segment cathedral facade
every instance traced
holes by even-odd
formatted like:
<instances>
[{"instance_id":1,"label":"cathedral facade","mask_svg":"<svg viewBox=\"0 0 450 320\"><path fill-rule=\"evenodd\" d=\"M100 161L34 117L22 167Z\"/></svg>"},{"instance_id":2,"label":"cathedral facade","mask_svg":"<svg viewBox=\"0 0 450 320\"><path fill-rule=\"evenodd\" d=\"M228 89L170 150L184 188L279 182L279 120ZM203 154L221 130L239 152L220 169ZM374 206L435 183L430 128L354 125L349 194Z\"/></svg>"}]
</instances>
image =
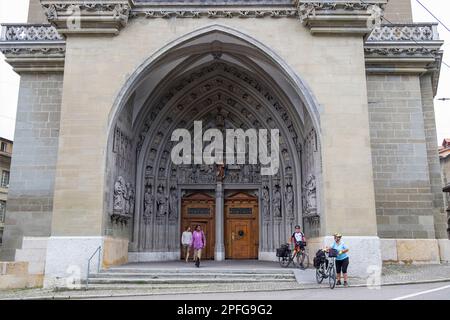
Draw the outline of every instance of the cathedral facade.
<instances>
[{"instance_id":1,"label":"cathedral facade","mask_svg":"<svg viewBox=\"0 0 450 320\"><path fill-rule=\"evenodd\" d=\"M300 224L308 238L310 254L328 243L333 233L340 232L351 249L353 274L366 277L370 266L379 267L383 260L396 261L441 262L450 254L438 158L433 103L438 83L442 51L435 24L413 24L408 0L353 0L319 1L315 0L191 1L109 0L100 1L30 0L28 23L3 25L0 47L8 62L21 77L14 150L1 260L29 262L30 277L49 286L66 276L71 266L79 266L84 278L89 257L100 247L103 267L129 262L180 260L180 234L186 227L200 225L206 234L205 258L218 260L229 259L276 260L275 249L287 241L296 224ZM185 129L194 136L194 122L201 121L204 130L279 130L279 168L274 175L261 175L262 163L230 164L174 164L171 155L176 143L171 136L176 129Z\"/></svg>"}]
</instances>

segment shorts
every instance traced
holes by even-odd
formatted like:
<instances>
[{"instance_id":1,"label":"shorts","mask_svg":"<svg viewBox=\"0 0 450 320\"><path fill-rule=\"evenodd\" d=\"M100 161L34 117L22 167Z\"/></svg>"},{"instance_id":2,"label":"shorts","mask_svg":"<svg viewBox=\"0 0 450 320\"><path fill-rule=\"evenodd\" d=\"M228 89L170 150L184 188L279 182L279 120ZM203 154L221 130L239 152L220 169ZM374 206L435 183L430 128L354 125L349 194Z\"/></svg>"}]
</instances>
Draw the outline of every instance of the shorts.
<instances>
[{"instance_id":1,"label":"shorts","mask_svg":"<svg viewBox=\"0 0 450 320\"><path fill-rule=\"evenodd\" d=\"M349 264L349 259L348 257L342 260L336 260L336 270L337 274L340 274L341 272L345 274L347 273L347 269Z\"/></svg>"}]
</instances>

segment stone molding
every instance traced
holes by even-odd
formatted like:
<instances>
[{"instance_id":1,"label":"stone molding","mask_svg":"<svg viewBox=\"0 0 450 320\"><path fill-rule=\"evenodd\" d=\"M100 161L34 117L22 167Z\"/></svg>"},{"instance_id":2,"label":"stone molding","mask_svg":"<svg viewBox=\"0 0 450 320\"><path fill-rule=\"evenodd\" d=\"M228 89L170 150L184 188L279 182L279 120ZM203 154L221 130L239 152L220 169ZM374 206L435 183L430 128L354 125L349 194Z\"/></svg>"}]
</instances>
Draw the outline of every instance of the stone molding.
<instances>
[{"instance_id":1,"label":"stone molding","mask_svg":"<svg viewBox=\"0 0 450 320\"><path fill-rule=\"evenodd\" d=\"M364 47L366 70L367 74L415 74L420 75L428 72L432 72L433 89L436 94L443 52L440 49L443 43L439 38L437 30L437 24L433 23L422 24L394 24L382 25L374 30L365 42Z\"/></svg>"},{"instance_id":2,"label":"stone molding","mask_svg":"<svg viewBox=\"0 0 450 320\"><path fill-rule=\"evenodd\" d=\"M64 34L102 34L117 35L121 29L127 24L130 12L131 4L129 0L105 0L97 1L93 0L81 1L77 0L73 1L65 0L41 0L41 4L49 22L53 24L57 28L59 33Z\"/></svg>"},{"instance_id":3,"label":"stone molding","mask_svg":"<svg viewBox=\"0 0 450 320\"><path fill-rule=\"evenodd\" d=\"M0 51L5 55L6 61L12 66L14 71L18 73L29 72L64 72L65 47L65 41L62 36L58 34L56 28L50 25L18 24L3 24L0 39Z\"/></svg>"}]
</instances>

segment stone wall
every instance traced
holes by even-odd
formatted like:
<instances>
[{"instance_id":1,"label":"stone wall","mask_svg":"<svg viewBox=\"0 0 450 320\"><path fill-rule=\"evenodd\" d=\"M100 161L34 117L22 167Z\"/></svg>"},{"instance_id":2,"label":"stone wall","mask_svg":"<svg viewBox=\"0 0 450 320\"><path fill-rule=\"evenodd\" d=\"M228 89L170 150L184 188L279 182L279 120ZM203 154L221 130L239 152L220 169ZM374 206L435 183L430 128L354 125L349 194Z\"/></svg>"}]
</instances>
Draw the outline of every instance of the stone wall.
<instances>
[{"instance_id":1,"label":"stone wall","mask_svg":"<svg viewBox=\"0 0 450 320\"><path fill-rule=\"evenodd\" d=\"M386 7L384 17L393 23L412 23L413 21L412 17L411 0L389 0L389 1Z\"/></svg>"},{"instance_id":2,"label":"stone wall","mask_svg":"<svg viewBox=\"0 0 450 320\"><path fill-rule=\"evenodd\" d=\"M377 214L378 236L385 238L435 238L434 221L434 197L430 187L429 152L428 140L425 134L425 121L422 107L421 84L418 76L396 75L369 75L367 78L369 106L371 141ZM431 130L430 123L426 122L427 127Z\"/></svg>"},{"instance_id":3,"label":"stone wall","mask_svg":"<svg viewBox=\"0 0 450 320\"><path fill-rule=\"evenodd\" d=\"M3 246L0 252L0 260L14 260L16 249L21 248L23 236L50 237L52 215L54 180L58 145L60 110L63 78L62 74L23 74L21 78L16 122L14 148L11 166L11 173L3 242Z\"/></svg>"}]
</instances>

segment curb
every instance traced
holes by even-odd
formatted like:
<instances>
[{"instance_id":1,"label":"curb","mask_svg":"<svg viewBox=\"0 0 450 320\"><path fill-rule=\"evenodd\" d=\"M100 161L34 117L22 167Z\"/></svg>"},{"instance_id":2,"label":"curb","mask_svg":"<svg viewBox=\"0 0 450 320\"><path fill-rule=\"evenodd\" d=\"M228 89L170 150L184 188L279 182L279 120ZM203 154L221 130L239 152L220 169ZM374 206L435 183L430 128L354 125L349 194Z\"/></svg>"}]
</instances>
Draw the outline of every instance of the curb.
<instances>
[{"instance_id":1,"label":"curb","mask_svg":"<svg viewBox=\"0 0 450 320\"><path fill-rule=\"evenodd\" d=\"M297 288L267 289L259 289L241 290L237 289L231 290L210 290L191 292L193 291L164 292L145 292L128 293L94 294L79 296L80 295L73 296L69 295L61 296L50 295L44 296L27 297L15 298L6 298L4 299L0 298L0 300L80 300L94 298L126 297L134 297L158 295L189 294L225 293L244 292L255 292L278 291L287 291L317 289L323 289L328 288L328 286L315 284L314 287L312 284ZM393 286L408 285L421 284L445 282L450 282L450 278L446 278L442 279L420 280L416 281L394 282L385 283L381 284L381 287L388 286ZM367 287L367 284L356 284L354 285L349 285L350 288Z\"/></svg>"}]
</instances>

